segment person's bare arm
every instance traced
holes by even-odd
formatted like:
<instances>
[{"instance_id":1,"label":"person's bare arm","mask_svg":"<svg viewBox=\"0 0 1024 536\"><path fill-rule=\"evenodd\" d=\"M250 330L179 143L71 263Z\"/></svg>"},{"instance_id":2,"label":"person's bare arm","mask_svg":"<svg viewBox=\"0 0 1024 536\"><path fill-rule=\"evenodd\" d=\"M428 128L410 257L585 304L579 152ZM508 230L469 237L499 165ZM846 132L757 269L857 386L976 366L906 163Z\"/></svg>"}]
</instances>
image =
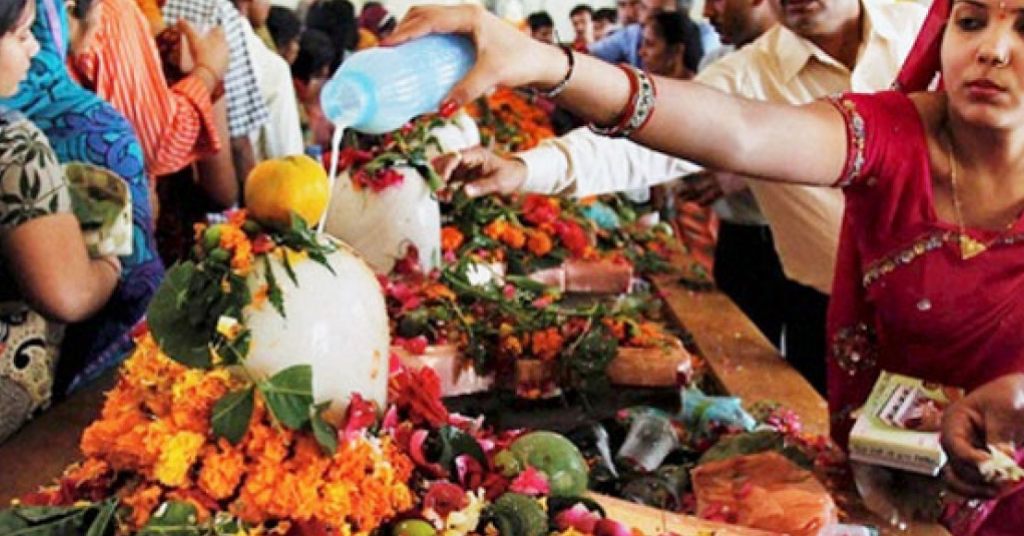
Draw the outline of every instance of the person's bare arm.
<instances>
[{"instance_id":1,"label":"person's bare arm","mask_svg":"<svg viewBox=\"0 0 1024 536\"><path fill-rule=\"evenodd\" d=\"M250 139L247 135L242 137L230 138L230 142L233 163L240 195L242 193L245 181L249 173L255 165L255 153Z\"/></svg>"},{"instance_id":2,"label":"person's bare arm","mask_svg":"<svg viewBox=\"0 0 1024 536\"><path fill-rule=\"evenodd\" d=\"M838 179L846 160L846 128L842 116L827 103L818 102L804 106L777 105L734 97L697 83L657 78L658 95L656 108L648 125L633 135L633 139L646 146L711 168L733 171L770 180L785 180L811 184L830 185ZM532 40L478 6L413 8L385 44L393 45L431 33L458 33L468 35L477 44L477 63L466 77L456 85L442 106L442 110L451 110L470 101L496 85L531 86L546 90L555 86L566 76L568 60L560 49ZM574 74L557 103L587 120L604 126L617 123L630 95L629 78L619 68L583 54L576 54Z\"/></svg>"},{"instance_id":3,"label":"person's bare arm","mask_svg":"<svg viewBox=\"0 0 1024 536\"><path fill-rule=\"evenodd\" d=\"M40 217L24 223L8 231L0 240L0 252L21 294L32 309L53 320L66 323L80 322L90 317L106 304L117 285L121 266L116 256L90 259L75 215L68 213Z\"/></svg>"},{"instance_id":4,"label":"person's bare arm","mask_svg":"<svg viewBox=\"0 0 1024 536\"><path fill-rule=\"evenodd\" d=\"M225 209L233 206L238 202L240 185L234 166L232 144L224 143L216 154L200 159L197 163L198 184L214 204L219 208ZM227 140L231 137L228 129L226 99L220 98L214 104L214 113L217 129L218 139Z\"/></svg>"}]
</instances>

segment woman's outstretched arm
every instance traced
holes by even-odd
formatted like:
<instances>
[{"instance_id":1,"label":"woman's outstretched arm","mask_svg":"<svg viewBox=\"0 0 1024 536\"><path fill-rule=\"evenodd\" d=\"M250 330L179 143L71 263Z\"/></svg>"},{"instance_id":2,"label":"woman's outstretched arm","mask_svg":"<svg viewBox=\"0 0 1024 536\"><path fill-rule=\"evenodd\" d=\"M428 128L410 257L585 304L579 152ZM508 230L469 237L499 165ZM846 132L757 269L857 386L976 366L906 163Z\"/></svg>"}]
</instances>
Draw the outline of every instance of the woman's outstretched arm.
<instances>
[{"instance_id":1,"label":"woman's outstretched arm","mask_svg":"<svg viewBox=\"0 0 1024 536\"><path fill-rule=\"evenodd\" d=\"M734 97L693 82L656 78L658 93L656 107L650 122L631 137L636 141L651 148L713 168L727 170L768 179L830 186L839 179L846 160L847 135L844 119L830 104L821 102L803 106L778 105ZM478 6L414 7L385 44L393 45L431 33L457 33L469 36L477 46L477 63L442 103L442 111L464 105L496 85L535 87L544 90L557 86L568 72L568 59L561 49L537 42ZM617 124L630 96L630 79L620 68L585 55L577 54L572 76L557 102L582 118L602 126Z\"/></svg>"}]
</instances>

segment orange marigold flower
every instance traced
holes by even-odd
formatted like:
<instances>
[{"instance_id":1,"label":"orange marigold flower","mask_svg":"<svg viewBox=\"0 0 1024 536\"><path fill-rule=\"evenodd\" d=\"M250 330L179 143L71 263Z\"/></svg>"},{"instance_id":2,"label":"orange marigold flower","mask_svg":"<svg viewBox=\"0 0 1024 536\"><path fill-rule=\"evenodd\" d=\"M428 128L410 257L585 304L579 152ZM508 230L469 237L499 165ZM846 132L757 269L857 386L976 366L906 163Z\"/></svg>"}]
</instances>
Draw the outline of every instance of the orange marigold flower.
<instances>
[{"instance_id":1,"label":"orange marigold flower","mask_svg":"<svg viewBox=\"0 0 1024 536\"><path fill-rule=\"evenodd\" d=\"M454 252L464 243L464 236L458 229L452 226L444 226L441 231L441 244L443 250Z\"/></svg>"},{"instance_id":2,"label":"orange marigold flower","mask_svg":"<svg viewBox=\"0 0 1024 536\"><path fill-rule=\"evenodd\" d=\"M668 333L660 325L650 322L642 322L636 326L631 332L631 336L628 342L628 346L648 348L664 346L673 342L674 337Z\"/></svg>"},{"instance_id":3,"label":"orange marigold flower","mask_svg":"<svg viewBox=\"0 0 1024 536\"><path fill-rule=\"evenodd\" d=\"M550 361L556 358L562 349L563 339L557 328L552 327L540 331L536 331L531 334L531 351L534 356L544 361Z\"/></svg>"},{"instance_id":4,"label":"orange marigold flower","mask_svg":"<svg viewBox=\"0 0 1024 536\"><path fill-rule=\"evenodd\" d=\"M293 431L281 427L273 426L263 422L250 423L245 442L245 452L250 459L263 459L278 463L283 462L288 455L293 438Z\"/></svg>"},{"instance_id":5,"label":"orange marigold flower","mask_svg":"<svg viewBox=\"0 0 1024 536\"><path fill-rule=\"evenodd\" d=\"M252 251L252 243L248 240L239 243L234 251L231 262L231 267L238 275L245 276L251 272L254 258Z\"/></svg>"},{"instance_id":6,"label":"orange marigold flower","mask_svg":"<svg viewBox=\"0 0 1024 536\"><path fill-rule=\"evenodd\" d=\"M147 472L156 462L158 454L147 449L145 442L146 433L151 422L150 416L138 410L124 413L116 417L104 417L96 421L87 428L83 434L80 447L85 456L102 460L108 463L117 470Z\"/></svg>"},{"instance_id":7,"label":"orange marigold flower","mask_svg":"<svg viewBox=\"0 0 1024 536\"><path fill-rule=\"evenodd\" d=\"M240 209L232 212L228 215L228 222L232 225L240 228L248 219L248 209Z\"/></svg>"},{"instance_id":8,"label":"orange marigold flower","mask_svg":"<svg viewBox=\"0 0 1024 536\"><path fill-rule=\"evenodd\" d=\"M239 382L233 380L229 372L225 369L206 371L199 369L191 369L180 377L179 381L173 386L173 405L171 416L172 420L177 427L206 435L209 430L209 421L213 406Z\"/></svg>"},{"instance_id":9,"label":"orange marigold flower","mask_svg":"<svg viewBox=\"0 0 1024 536\"><path fill-rule=\"evenodd\" d=\"M615 339L621 342L625 340L626 334L626 327L623 321L611 318L604 318L602 322L609 330Z\"/></svg>"},{"instance_id":10,"label":"orange marigold flower","mask_svg":"<svg viewBox=\"0 0 1024 536\"><path fill-rule=\"evenodd\" d=\"M530 231L527 246L528 250L533 254L539 257L543 256L550 252L553 248L553 241L550 235L542 231Z\"/></svg>"},{"instance_id":11,"label":"orange marigold flower","mask_svg":"<svg viewBox=\"0 0 1024 536\"><path fill-rule=\"evenodd\" d=\"M193 230L194 234L193 237L195 243L201 243L208 225L204 223L193 223Z\"/></svg>"},{"instance_id":12,"label":"orange marigold flower","mask_svg":"<svg viewBox=\"0 0 1024 536\"><path fill-rule=\"evenodd\" d=\"M240 449L231 445L226 439L221 438L216 445L208 445L204 451L197 483L200 489L213 498L218 500L222 500L232 496L237 488L245 472L245 458Z\"/></svg>"},{"instance_id":13,"label":"orange marigold flower","mask_svg":"<svg viewBox=\"0 0 1024 536\"><path fill-rule=\"evenodd\" d=\"M517 226L509 225L505 230L501 236L501 241L513 249L520 249L526 244L526 236L522 228Z\"/></svg>"},{"instance_id":14,"label":"orange marigold flower","mask_svg":"<svg viewBox=\"0 0 1024 536\"><path fill-rule=\"evenodd\" d=\"M436 300L454 301L456 297L455 293L450 288L443 284L439 283L430 283L423 289L423 294L427 299Z\"/></svg>"},{"instance_id":15,"label":"orange marigold flower","mask_svg":"<svg viewBox=\"0 0 1024 536\"><path fill-rule=\"evenodd\" d=\"M269 289L268 285L264 284L257 288L256 290L252 295L252 299L250 305L253 309L260 309L266 302L268 298Z\"/></svg>"},{"instance_id":16,"label":"orange marigold flower","mask_svg":"<svg viewBox=\"0 0 1024 536\"><path fill-rule=\"evenodd\" d=\"M161 503L162 490L159 485L151 484L140 484L140 485L126 492L121 498L121 503L130 508L130 515L128 519L128 523L133 530L141 529L148 521L153 511Z\"/></svg>"},{"instance_id":17,"label":"orange marigold flower","mask_svg":"<svg viewBox=\"0 0 1024 536\"><path fill-rule=\"evenodd\" d=\"M219 246L224 249L229 251L233 251L237 248L239 244L249 242L247 235L237 226L226 224L220 226L221 232Z\"/></svg>"},{"instance_id":18,"label":"orange marigold flower","mask_svg":"<svg viewBox=\"0 0 1024 536\"><path fill-rule=\"evenodd\" d=\"M509 223L502 218L498 218L489 223L483 230L484 234L493 240L501 240L501 237L505 234L506 230L509 226Z\"/></svg>"}]
</instances>

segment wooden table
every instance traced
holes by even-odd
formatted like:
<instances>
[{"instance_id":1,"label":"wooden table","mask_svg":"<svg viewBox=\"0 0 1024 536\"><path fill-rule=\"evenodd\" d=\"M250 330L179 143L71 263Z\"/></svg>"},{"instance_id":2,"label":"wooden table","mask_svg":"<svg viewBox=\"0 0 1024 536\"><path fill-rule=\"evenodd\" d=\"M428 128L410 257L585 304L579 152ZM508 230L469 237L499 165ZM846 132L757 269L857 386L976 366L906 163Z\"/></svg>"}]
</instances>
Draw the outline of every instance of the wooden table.
<instances>
[{"instance_id":1,"label":"wooden table","mask_svg":"<svg viewBox=\"0 0 1024 536\"><path fill-rule=\"evenodd\" d=\"M806 432L827 436L829 428L827 403L801 375L787 362L731 300L717 291L694 291L681 284L679 274L667 274L653 277L654 286L664 296L670 317L690 332L702 358L706 361L712 375L724 392L741 398L748 403L764 400L776 401L791 409L801 417ZM946 529L937 524L915 523L905 533L890 529L885 521L866 510L855 489L830 489L844 511L847 522L879 527L883 535L950 536ZM693 262L683 255L673 261L676 266L687 266Z\"/></svg>"}]
</instances>

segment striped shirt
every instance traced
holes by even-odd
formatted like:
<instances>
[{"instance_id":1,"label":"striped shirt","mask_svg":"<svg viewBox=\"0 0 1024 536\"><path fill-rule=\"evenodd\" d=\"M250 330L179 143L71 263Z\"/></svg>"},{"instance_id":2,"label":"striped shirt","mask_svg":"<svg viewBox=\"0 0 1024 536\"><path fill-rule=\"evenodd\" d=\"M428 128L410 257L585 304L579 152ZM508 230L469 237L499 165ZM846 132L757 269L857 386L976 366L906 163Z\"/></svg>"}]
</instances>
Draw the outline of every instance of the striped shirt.
<instances>
[{"instance_id":1,"label":"striped shirt","mask_svg":"<svg viewBox=\"0 0 1024 536\"><path fill-rule=\"evenodd\" d=\"M269 121L269 111L260 91L251 58L248 53L241 15L228 0L168 0L163 9L165 21L168 25L176 24L178 20L184 18L193 24L201 34L216 26L223 26L231 57L224 82L227 104L229 130L232 138L246 137L257 131Z\"/></svg>"},{"instance_id":2,"label":"striped shirt","mask_svg":"<svg viewBox=\"0 0 1024 536\"><path fill-rule=\"evenodd\" d=\"M96 35L86 43L84 50L72 51L68 59L71 73L82 84L110 103L127 118L135 130L144 154L147 174L152 178L176 172L200 157L218 151L220 144L216 132L210 94L204 83L197 76L188 76L169 88L163 72L160 58L146 18L133 0L99 0L94 7Z\"/></svg>"}]
</instances>

